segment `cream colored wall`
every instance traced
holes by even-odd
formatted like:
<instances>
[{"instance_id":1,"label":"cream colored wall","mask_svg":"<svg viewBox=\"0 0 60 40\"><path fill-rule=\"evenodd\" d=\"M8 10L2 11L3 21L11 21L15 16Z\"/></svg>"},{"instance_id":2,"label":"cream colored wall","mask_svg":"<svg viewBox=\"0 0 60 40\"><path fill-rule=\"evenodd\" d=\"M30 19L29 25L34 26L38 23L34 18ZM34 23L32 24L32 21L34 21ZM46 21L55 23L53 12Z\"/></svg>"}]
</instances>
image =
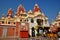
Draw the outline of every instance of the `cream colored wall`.
<instances>
[{"instance_id":1,"label":"cream colored wall","mask_svg":"<svg viewBox=\"0 0 60 40\"><path fill-rule=\"evenodd\" d=\"M53 25L57 24L58 27L60 22L60 21L55 22L57 21L52 22Z\"/></svg>"},{"instance_id":2,"label":"cream colored wall","mask_svg":"<svg viewBox=\"0 0 60 40\"><path fill-rule=\"evenodd\" d=\"M38 12L34 12L34 16L36 16L42 13L39 11Z\"/></svg>"}]
</instances>

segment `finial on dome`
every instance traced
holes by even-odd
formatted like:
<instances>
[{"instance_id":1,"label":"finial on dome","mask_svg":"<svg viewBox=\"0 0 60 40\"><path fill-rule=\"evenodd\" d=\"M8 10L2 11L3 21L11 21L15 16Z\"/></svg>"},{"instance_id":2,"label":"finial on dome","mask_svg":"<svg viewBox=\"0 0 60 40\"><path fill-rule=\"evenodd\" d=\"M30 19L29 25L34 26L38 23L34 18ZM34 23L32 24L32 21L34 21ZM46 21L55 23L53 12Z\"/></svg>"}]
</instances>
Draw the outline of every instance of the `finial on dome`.
<instances>
[{"instance_id":1,"label":"finial on dome","mask_svg":"<svg viewBox=\"0 0 60 40\"><path fill-rule=\"evenodd\" d=\"M18 8L23 7L21 3L18 7Z\"/></svg>"},{"instance_id":2,"label":"finial on dome","mask_svg":"<svg viewBox=\"0 0 60 40\"><path fill-rule=\"evenodd\" d=\"M11 10L12 10L12 8L8 9Z\"/></svg>"},{"instance_id":3,"label":"finial on dome","mask_svg":"<svg viewBox=\"0 0 60 40\"><path fill-rule=\"evenodd\" d=\"M60 15L60 10L59 13Z\"/></svg>"},{"instance_id":4,"label":"finial on dome","mask_svg":"<svg viewBox=\"0 0 60 40\"><path fill-rule=\"evenodd\" d=\"M35 4L35 7L39 8L38 4Z\"/></svg>"},{"instance_id":5,"label":"finial on dome","mask_svg":"<svg viewBox=\"0 0 60 40\"><path fill-rule=\"evenodd\" d=\"M28 11L33 12L31 10Z\"/></svg>"},{"instance_id":6,"label":"finial on dome","mask_svg":"<svg viewBox=\"0 0 60 40\"><path fill-rule=\"evenodd\" d=\"M38 6L38 4L35 4L35 6Z\"/></svg>"},{"instance_id":7,"label":"finial on dome","mask_svg":"<svg viewBox=\"0 0 60 40\"><path fill-rule=\"evenodd\" d=\"M31 11L30 9L28 13L32 13L32 9Z\"/></svg>"},{"instance_id":8,"label":"finial on dome","mask_svg":"<svg viewBox=\"0 0 60 40\"><path fill-rule=\"evenodd\" d=\"M8 15L10 12L12 15L13 9L11 7L8 11Z\"/></svg>"}]
</instances>

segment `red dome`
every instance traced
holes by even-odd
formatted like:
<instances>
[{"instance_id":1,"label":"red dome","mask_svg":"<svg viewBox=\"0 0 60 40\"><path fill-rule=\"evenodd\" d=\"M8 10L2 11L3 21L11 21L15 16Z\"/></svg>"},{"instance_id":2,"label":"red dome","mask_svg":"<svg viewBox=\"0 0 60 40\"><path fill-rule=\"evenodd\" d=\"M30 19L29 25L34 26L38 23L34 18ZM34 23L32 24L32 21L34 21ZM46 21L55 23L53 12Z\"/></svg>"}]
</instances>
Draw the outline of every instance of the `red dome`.
<instances>
[{"instance_id":1,"label":"red dome","mask_svg":"<svg viewBox=\"0 0 60 40\"><path fill-rule=\"evenodd\" d=\"M11 7L8 11L8 16L12 16L13 11Z\"/></svg>"},{"instance_id":2,"label":"red dome","mask_svg":"<svg viewBox=\"0 0 60 40\"><path fill-rule=\"evenodd\" d=\"M17 11L22 12L20 11L25 12L25 10L23 6L21 5L19 6Z\"/></svg>"},{"instance_id":3,"label":"red dome","mask_svg":"<svg viewBox=\"0 0 60 40\"><path fill-rule=\"evenodd\" d=\"M36 4L35 3L34 12L39 11L41 11L38 5Z\"/></svg>"}]
</instances>

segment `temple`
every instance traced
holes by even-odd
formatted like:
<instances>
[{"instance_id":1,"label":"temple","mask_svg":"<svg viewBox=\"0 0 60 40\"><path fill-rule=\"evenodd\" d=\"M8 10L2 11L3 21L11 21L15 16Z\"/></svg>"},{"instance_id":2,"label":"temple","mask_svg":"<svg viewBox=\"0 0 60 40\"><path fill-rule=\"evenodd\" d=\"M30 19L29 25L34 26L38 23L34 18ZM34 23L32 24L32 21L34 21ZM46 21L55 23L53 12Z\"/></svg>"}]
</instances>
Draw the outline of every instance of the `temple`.
<instances>
[{"instance_id":1,"label":"temple","mask_svg":"<svg viewBox=\"0 0 60 40\"><path fill-rule=\"evenodd\" d=\"M22 5L19 5L17 10L15 14L14 15L13 17L13 9L11 7L8 11L7 16L2 15L1 19L0 20L0 37L3 38L14 38L12 37L21 38L19 37L24 38L26 38L30 36L28 35L32 36L32 32L31 32L33 27L34 30L35 28L35 32L34 35L35 33L35 37L38 32L36 31L39 27L46 28L44 27L49 27L49 23L48 19L44 14L43 12L42 14L42 12L38 5L36 3L33 10L29 10L27 13L25 9ZM58 19L60 18L57 18L57 21L60 21ZM60 13L59 12L59 14L60 14ZM58 17L59 17L59 16L58 15ZM60 24L60 23L59 22L59 24Z\"/></svg>"}]
</instances>

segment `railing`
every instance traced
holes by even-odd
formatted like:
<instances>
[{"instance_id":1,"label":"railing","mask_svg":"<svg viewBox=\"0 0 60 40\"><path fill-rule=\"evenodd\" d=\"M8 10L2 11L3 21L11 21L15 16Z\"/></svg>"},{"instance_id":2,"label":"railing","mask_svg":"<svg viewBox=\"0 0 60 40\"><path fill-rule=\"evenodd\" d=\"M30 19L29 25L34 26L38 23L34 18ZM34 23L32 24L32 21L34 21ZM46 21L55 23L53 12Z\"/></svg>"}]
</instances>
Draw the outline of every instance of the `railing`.
<instances>
[{"instance_id":1,"label":"railing","mask_svg":"<svg viewBox=\"0 0 60 40\"><path fill-rule=\"evenodd\" d=\"M16 25L12 24L0 24L0 26L8 26L6 27L11 26L16 27Z\"/></svg>"}]
</instances>

